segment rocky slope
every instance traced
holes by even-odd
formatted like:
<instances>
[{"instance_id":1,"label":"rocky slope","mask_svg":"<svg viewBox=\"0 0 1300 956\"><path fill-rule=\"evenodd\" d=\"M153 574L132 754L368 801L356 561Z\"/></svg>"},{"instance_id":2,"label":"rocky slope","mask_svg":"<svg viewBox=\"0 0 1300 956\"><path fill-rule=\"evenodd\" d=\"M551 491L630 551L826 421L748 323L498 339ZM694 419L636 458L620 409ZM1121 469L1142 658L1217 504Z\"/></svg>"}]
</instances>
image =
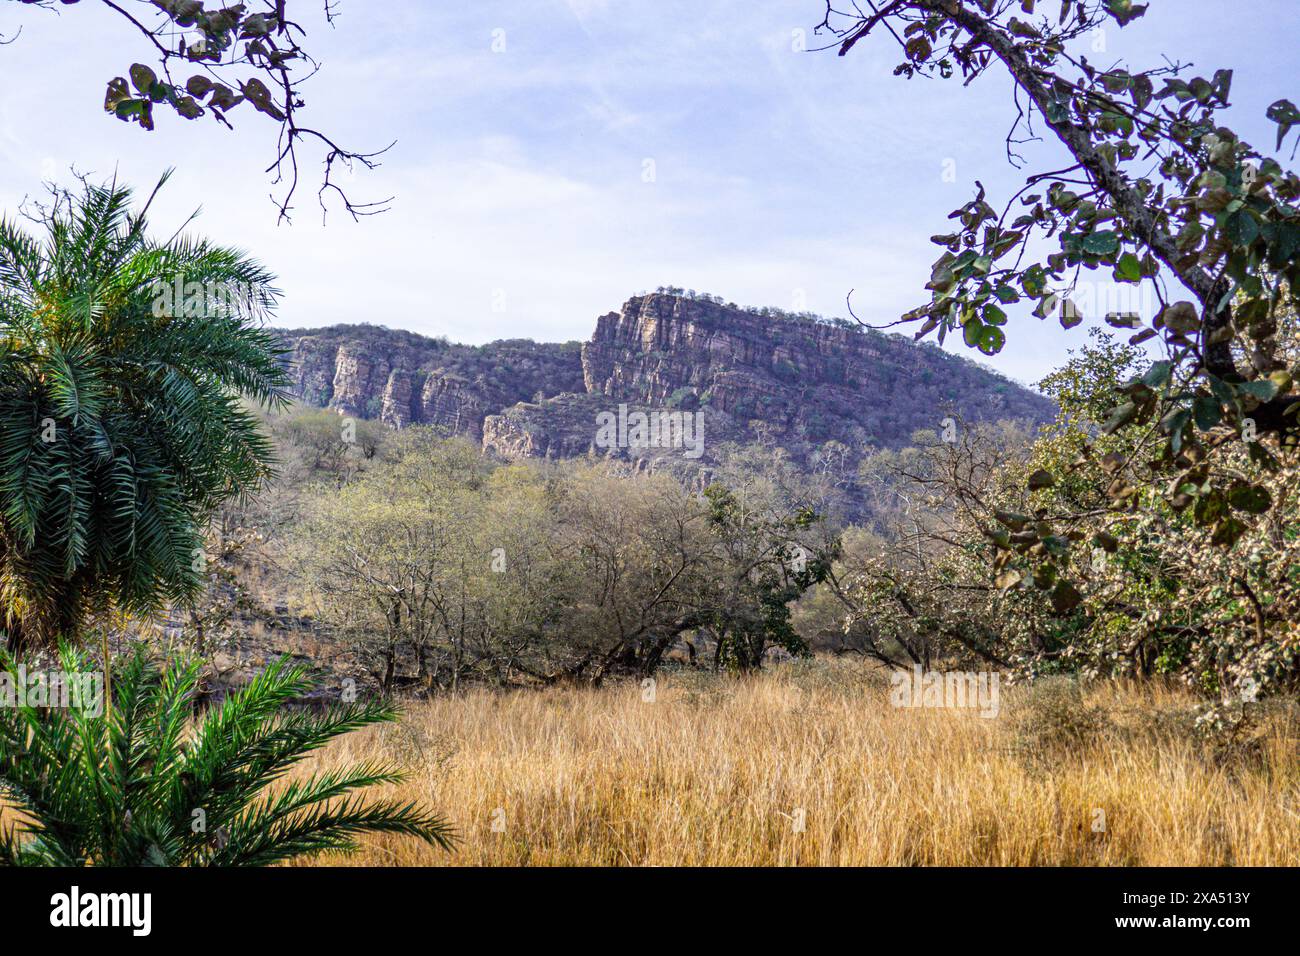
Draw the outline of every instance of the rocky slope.
<instances>
[{"instance_id":1,"label":"rocky slope","mask_svg":"<svg viewBox=\"0 0 1300 956\"><path fill-rule=\"evenodd\" d=\"M1054 413L1048 400L968 360L899 335L862 330L853 325L744 310L712 299L657 293L630 298L620 310L600 317L587 343L543 344L514 339L472 348L372 326L345 326L283 333L292 346L297 392L305 401L393 424L432 423L482 442L485 449L505 457L607 455L637 459L685 458L707 467L721 447L758 441L785 449L797 463L846 445L851 459L865 446L899 447L919 428L939 429L945 416L956 413L970 421L1005 419L1044 421ZM662 416L666 428L702 428L702 446L698 453L671 433L637 431L636 412Z\"/></svg>"},{"instance_id":2,"label":"rocky slope","mask_svg":"<svg viewBox=\"0 0 1300 956\"><path fill-rule=\"evenodd\" d=\"M322 329L285 331L280 334L293 349L291 360L295 394L309 404L331 408L349 415L380 419L396 428L412 424L431 424L480 439L484 416L522 401L584 388L579 343L538 343L527 340L504 340L477 347L454 344L404 331L368 325L342 325Z\"/></svg>"}]
</instances>

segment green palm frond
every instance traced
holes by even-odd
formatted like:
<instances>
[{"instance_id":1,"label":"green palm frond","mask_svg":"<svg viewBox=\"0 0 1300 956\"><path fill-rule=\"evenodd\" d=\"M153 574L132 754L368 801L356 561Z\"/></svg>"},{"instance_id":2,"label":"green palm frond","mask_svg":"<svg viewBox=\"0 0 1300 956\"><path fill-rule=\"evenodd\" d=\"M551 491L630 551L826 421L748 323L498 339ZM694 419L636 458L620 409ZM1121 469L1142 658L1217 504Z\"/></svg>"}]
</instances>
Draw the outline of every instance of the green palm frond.
<instances>
[{"instance_id":1,"label":"green palm frond","mask_svg":"<svg viewBox=\"0 0 1300 956\"><path fill-rule=\"evenodd\" d=\"M450 850L454 833L444 820L414 804L366 797L364 791L404 779L399 770L375 763L344 767L285 783L281 778L309 753L352 730L396 719L396 709L384 702L336 706L317 713L292 704L312 685L303 669L278 662L199 720L192 720L192 697L200 674L196 662L174 660L161 667L142 649L115 664L112 708L0 707L0 792L20 821L0 834L0 865L179 865L246 866L269 865L300 856L354 850L359 837L371 833L401 833ZM93 673L96 665L86 654L64 647L61 663L65 673ZM19 674L12 658L1 657L0 666L16 684Z\"/></svg>"},{"instance_id":2,"label":"green palm frond","mask_svg":"<svg viewBox=\"0 0 1300 956\"><path fill-rule=\"evenodd\" d=\"M115 184L86 186L78 198L57 204L44 217L44 235L33 236L16 219L0 219L0 618L12 644L52 645L72 635L91 604L141 612L194 594L201 584L193 562L203 524L222 500L256 490L274 471L272 448L244 399L276 407L287 401L287 354L264 322L279 301L272 274L242 252L185 235L160 244L149 237L144 212L132 212L132 191Z\"/></svg>"}]
</instances>

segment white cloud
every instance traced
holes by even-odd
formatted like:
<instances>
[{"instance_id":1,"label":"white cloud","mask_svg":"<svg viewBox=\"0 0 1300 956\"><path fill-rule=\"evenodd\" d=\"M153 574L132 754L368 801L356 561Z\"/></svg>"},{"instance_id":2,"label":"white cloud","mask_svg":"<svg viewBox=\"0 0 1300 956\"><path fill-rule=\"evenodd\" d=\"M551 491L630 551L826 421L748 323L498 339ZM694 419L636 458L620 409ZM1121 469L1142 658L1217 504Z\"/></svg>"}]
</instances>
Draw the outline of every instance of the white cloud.
<instances>
[{"instance_id":1,"label":"white cloud","mask_svg":"<svg viewBox=\"0 0 1300 956\"><path fill-rule=\"evenodd\" d=\"M176 226L198 204L207 208L198 227L215 239L246 247L282 275L286 326L368 321L471 341L503 337L580 338L630 294L666 283L706 290L744 304L790 307L801 289L811 310L842 315L848 290L861 316L883 322L919 302L936 250L927 240L982 179L993 195L1010 195L1022 178L1007 166L1001 140L1012 117L1006 82L992 75L974 86L893 78L897 52L891 41L861 45L850 58L791 50L791 30L817 23L821 5L757 5L741 0L555 0L531 5L492 0L467 5L343 0L339 29L310 28L324 67L307 89L312 122L368 148L398 140L380 169L348 183L359 199L396 196L391 212L355 225L337 211L323 229L314 197L316 156L304 156L304 186L293 227L276 227L265 168L274 146L274 124L255 114L237 117L236 132L164 116L153 134L106 117L101 109L103 83L142 54L111 11L89 3L67 6L58 16L14 4L0 4L0 34L26 23L18 42L2 49L8 82L0 93L0 199L8 212L52 173L72 165L149 187L166 165L179 167L154 216L161 229ZM1245 130L1260 146L1272 143L1261 109L1289 91L1296 56L1285 31L1263 36L1239 18L1203 37L1186 7L1210 8L1208 0L1181 0L1176 12L1159 9L1119 38L1146 62L1161 51L1238 67L1233 99L1250 105ZM1037 378L1083 337L1065 340L1045 322L1014 320L1008 349L991 363L1021 378ZM507 52L491 52L492 30L506 29ZM941 163L957 162L958 183L941 181ZM491 310L495 289L506 291L506 312ZM643 182L644 160L654 160L655 182ZM1258 0L1282 13L1287 0Z\"/></svg>"}]
</instances>

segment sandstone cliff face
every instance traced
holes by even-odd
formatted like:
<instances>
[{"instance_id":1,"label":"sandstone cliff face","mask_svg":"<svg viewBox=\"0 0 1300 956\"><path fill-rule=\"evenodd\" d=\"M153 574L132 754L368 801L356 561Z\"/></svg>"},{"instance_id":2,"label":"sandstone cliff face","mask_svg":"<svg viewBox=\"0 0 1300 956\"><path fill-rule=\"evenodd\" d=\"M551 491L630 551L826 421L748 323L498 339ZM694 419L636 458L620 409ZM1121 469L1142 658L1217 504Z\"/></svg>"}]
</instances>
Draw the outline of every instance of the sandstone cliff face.
<instances>
[{"instance_id":1,"label":"sandstone cliff face","mask_svg":"<svg viewBox=\"0 0 1300 956\"><path fill-rule=\"evenodd\" d=\"M610 403L604 396L589 394L562 394L537 403L522 403L485 418L481 439L484 450L510 460L532 457L567 458L584 456L590 453L605 455L608 450L597 446L596 416L611 409Z\"/></svg>"},{"instance_id":2,"label":"sandstone cliff face","mask_svg":"<svg viewBox=\"0 0 1300 956\"><path fill-rule=\"evenodd\" d=\"M892 446L907 442L916 428L938 428L943 417L955 410L971 421L1008 418L1042 421L1053 413L1049 401L986 369L931 345L915 345L910 339L843 325L769 316L681 296L656 294L631 298L620 311L600 317L593 338L581 348L586 391L641 406L704 407L726 431L754 432L756 422L769 434L806 443L834 441Z\"/></svg>"},{"instance_id":3,"label":"sandstone cliff face","mask_svg":"<svg viewBox=\"0 0 1300 956\"><path fill-rule=\"evenodd\" d=\"M579 344L549 344L520 340L502 341L476 347L457 345L399 330L357 324L317 330L294 330L280 333L290 347L294 394L306 402L360 417L377 418L395 427L417 424L435 424L479 440L485 415L536 396L583 390Z\"/></svg>"},{"instance_id":4,"label":"sandstone cliff face","mask_svg":"<svg viewBox=\"0 0 1300 956\"><path fill-rule=\"evenodd\" d=\"M834 323L755 313L704 299L659 293L631 298L620 310L600 317L589 342L550 345L515 339L473 348L368 325L283 333L293 348L295 391L305 401L400 426L431 423L481 442L486 451L508 458L597 455L624 458L637 467L655 467L666 460L688 465L692 475L707 474L722 449L753 443L779 449L800 467L811 468L813 459L834 455L851 467L864 448L905 446L917 428L939 430L946 415L957 414L969 421L1014 419L1041 423L1054 411L1048 400L964 358L906 338ZM700 416L703 446L691 455L679 445L602 440L598 423L605 417L637 415Z\"/></svg>"}]
</instances>

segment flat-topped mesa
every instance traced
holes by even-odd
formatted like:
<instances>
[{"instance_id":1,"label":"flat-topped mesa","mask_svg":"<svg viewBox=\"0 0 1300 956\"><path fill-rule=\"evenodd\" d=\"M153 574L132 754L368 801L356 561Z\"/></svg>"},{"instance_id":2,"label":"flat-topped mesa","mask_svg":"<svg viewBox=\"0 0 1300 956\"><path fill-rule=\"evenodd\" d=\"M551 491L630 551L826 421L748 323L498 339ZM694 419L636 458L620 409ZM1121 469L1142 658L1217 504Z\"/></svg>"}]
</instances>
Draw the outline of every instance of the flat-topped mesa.
<instances>
[{"instance_id":1,"label":"flat-topped mesa","mask_svg":"<svg viewBox=\"0 0 1300 956\"><path fill-rule=\"evenodd\" d=\"M591 340L582 346L584 384L589 393L650 406L703 406L731 417L737 427L756 420L780 432L797 432L803 440L865 441L891 446L909 441L915 428L937 428L946 408L955 408L972 420L1010 418L1042 421L1052 414L1051 402L982 367L931 345L917 345L907 338L864 329L853 323L792 317L778 311L756 312L705 299L659 293L631 298L620 311L601 316Z\"/></svg>"},{"instance_id":2,"label":"flat-topped mesa","mask_svg":"<svg viewBox=\"0 0 1300 956\"><path fill-rule=\"evenodd\" d=\"M747 310L709 298L656 293L631 297L619 311L600 316L587 343L541 344L518 339L471 347L372 326L347 326L283 333L293 350L296 392L305 401L393 424L431 423L482 442L484 449L505 457L612 455L650 463L680 449L609 448L598 440L596 418L627 405L622 414L703 414L707 428L704 451L692 465L704 467L719 444L760 441L782 447L801 467L834 442L855 457L865 448L908 445L916 429L939 430L946 415L957 413L969 421L1016 419L1037 423L1050 419L1055 409L1047 399L967 359L899 335L866 330L851 322L792 316L777 310Z\"/></svg>"},{"instance_id":3,"label":"flat-topped mesa","mask_svg":"<svg viewBox=\"0 0 1300 956\"><path fill-rule=\"evenodd\" d=\"M746 412L746 400L756 388L778 383L853 388L870 386L872 379L861 363L884 358L891 339L838 325L750 311L709 301L666 294L653 294L631 298L620 311L600 317L592 340L582 346L584 381L588 391L647 404L662 404L683 387L709 393L714 409Z\"/></svg>"}]
</instances>

